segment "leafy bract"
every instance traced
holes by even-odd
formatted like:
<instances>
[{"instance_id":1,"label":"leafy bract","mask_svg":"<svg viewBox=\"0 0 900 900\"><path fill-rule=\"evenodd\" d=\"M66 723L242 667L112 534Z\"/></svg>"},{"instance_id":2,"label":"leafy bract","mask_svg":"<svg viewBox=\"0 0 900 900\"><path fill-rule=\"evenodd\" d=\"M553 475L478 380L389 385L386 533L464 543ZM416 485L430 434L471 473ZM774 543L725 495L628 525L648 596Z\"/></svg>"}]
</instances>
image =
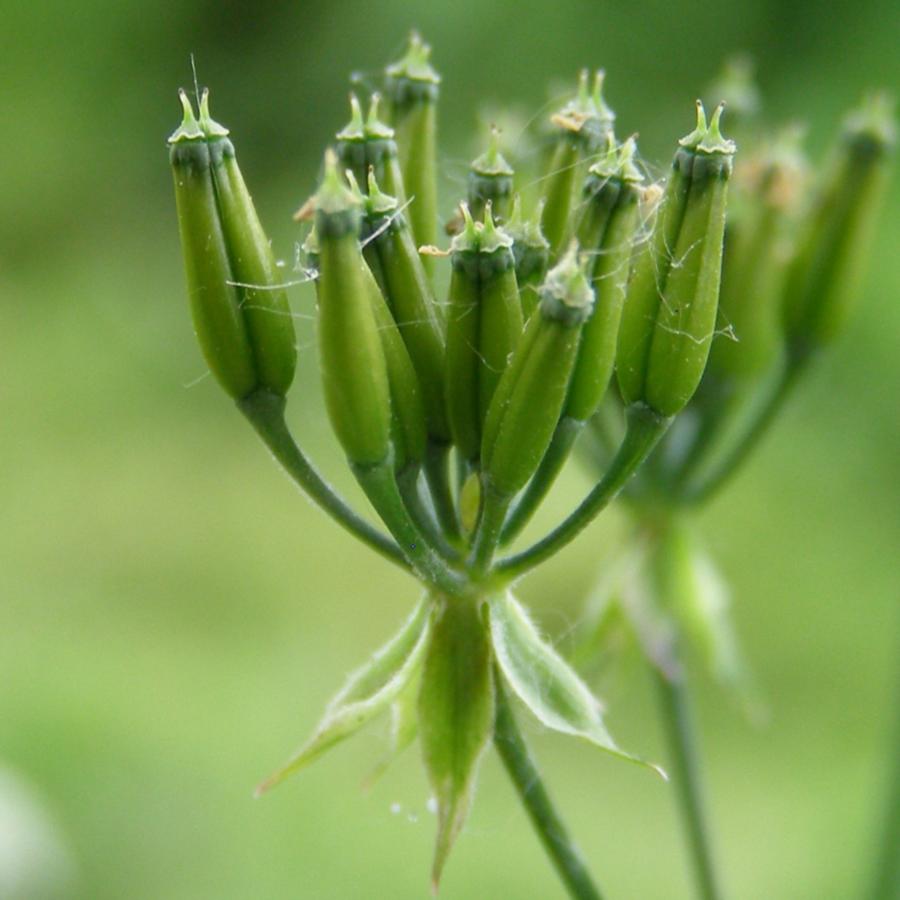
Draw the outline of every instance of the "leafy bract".
<instances>
[{"instance_id":1,"label":"leafy bract","mask_svg":"<svg viewBox=\"0 0 900 900\"><path fill-rule=\"evenodd\" d=\"M394 638L375 653L370 661L350 675L342 690L332 699L313 734L288 762L274 773L257 788L257 796L261 795L310 763L331 747L358 730L395 701L418 671L426 648L431 627L432 600L426 595Z\"/></svg>"},{"instance_id":2,"label":"leafy bract","mask_svg":"<svg viewBox=\"0 0 900 900\"><path fill-rule=\"evenodd\" d=\"M493 735L494 707L490 642L478 603L468 598L449 598L441 601L436 612L422 674L422 685L419 697L419 725L425 764L438 806L438 830L432 874L433 886L437 888L446 859L470 809L479 760Z\"/></svg>"},{"instance_id":3,"label":"leafy bract","mask_svg":"<svg viewBox=\"0 0 900 900\"><path fill-rule=\"evenodd\" d=\"M628 760L650 765L620 749L609 733L603 721L600 703L576 673L540 635L526 612L509 592L493 596L489 602L491 638L495 655L502 672L511 689L542 724L554 730L584 738L607 751ZM650 766L663 775L662 769Z\"/></svg>"}]
</instances>

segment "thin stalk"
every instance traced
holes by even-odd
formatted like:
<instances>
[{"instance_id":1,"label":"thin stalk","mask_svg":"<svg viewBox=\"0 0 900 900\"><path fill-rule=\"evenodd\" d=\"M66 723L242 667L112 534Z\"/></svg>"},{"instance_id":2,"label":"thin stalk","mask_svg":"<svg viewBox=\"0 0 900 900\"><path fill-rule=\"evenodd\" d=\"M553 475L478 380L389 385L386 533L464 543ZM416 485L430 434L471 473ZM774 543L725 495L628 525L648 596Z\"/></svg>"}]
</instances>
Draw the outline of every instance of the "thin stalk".
<instances>
[{"instance_id":1,"label":"thin stalk","mask_svg":"<svg viewBox=\"0 0 900 900\"><path fill-rule=\"evenodd\" d=\"M285 399L268 391L258 391L237 403L240 410L245 415L275 458L301 489L331 517L355 537L387 559L408 571L412 568L399 545L362 518L328 485L293 439L284 417Z\"/></svg>"},{"instance_id":2,"label":"thin stalk","mask_svg":"<svg viewBox=\"0 0 900 900\"><path fill-rule=\"evenodd\" d=\"M427 446L424 464L424 472L438 521L448 539L452 542L460 541L460 527L454 504L449 475L449 464L450 446L429 441Z\"/></svg>"},{"instance_id":3,"label":"thin stalk","mask_svg":"<svg viewBox=\"0 0 900 900\"><path fill-rule=\"evenodd\" d=\"M501 533L501 543L507 543L513 540L527 524L555 481L570 454L572 448L585 423L565 416L558 424L550 444L537 470L508 517Z\"/></svg>"},{"instance_id":4,"label":"thin stalk","mask_svg":"<svg viewBox=\"0 0 900 900\"><path fill-rule=\"evenodd\" d=\"M687 484L678 498L680 502L695 505L705 501L719 490L722 486L739 468L766 433L795 385L809 358L806 353L790 356L766 399L755 412L752 418L745 426L743 435L735 443L731 451L725 455L707 476L694 485Z\"/></svg>"},{"instance_id":5,"label":"thin stalk","mask_svg":"<svg viewBox=\"0 0 900 900\"><path fill-rule=\"evenodd\" d=\"M502 578L513 579L554 555L575 537L611 502L650 453L671 423L671 419L661 417L643 404L633 404L627 411L627 429L619 449L603 477L581 504L567 519L545 537L524 551L500 561L494 571Z\"/></svg>"},{"instance_id":6,"label":"thin stalk","mask_svg":"<svg viewBox=\"0 0 900 900\"><path fill-rule=\"evenodd\" d=\"M495 670L495 685L496 705L494 742L506 770L514 784L521 801L544 848L569 894L573 900L602 900L601 894L594 884L578 849L570 837L543 784L539 772L516 722L502 683L502 674Z\"/></svg>"},{"instance_id":7,"label":"thin stalk","mask_svg":"<svg viewBox=\"0 0 900 900\"><path fill-rule=\"evenodd\" d=\"M695 871L699 895L704 900L721 900L723 894L715 871L700 776L698 754L687 689L682 676L670 680L654 666L654 675L659 691L660 704L669 750L669 774L678 798Z\"/></svg>"},{"instance_id":8,"label":"thin stalk","mask_svg":"<svg viewBox=\"0 0 900 900\"><path fill-rule=\"evenodd\" d=\"M512 497L496 493L482 475L481 495L482 499L481 507L473 541L469 568L476 576L484 574L490 565L499 542L501 532Z\"/></svg>"},{"instance_id":9,"label":"thin stalk","mask_svg":"<svg viewBox=\"0 0 900 900\"><path fill-rule=\"evenodd\" d=\"M414 523L419 529L432 547L447 559L458 559L459 554L449 543L437 519L431 503L423 499L419 476L421 469L417 466L397 474L397 483L402 500Z\"/></svg>"},{"instance_id":10,"label":"thin stalk","mask_svg":"<svg viewBox=\"0 0 900 900\"><path fill-rule=\"evenodd\" d=\"M354 474L375 509L395 538L415 571L425 581L451 595L459 593L463 583L461 576L450 568L446 561L440 557L413 520L402 499L391 462L388 460L380 464L368 467L352 466Z\"/></svg>"}]
</instances>

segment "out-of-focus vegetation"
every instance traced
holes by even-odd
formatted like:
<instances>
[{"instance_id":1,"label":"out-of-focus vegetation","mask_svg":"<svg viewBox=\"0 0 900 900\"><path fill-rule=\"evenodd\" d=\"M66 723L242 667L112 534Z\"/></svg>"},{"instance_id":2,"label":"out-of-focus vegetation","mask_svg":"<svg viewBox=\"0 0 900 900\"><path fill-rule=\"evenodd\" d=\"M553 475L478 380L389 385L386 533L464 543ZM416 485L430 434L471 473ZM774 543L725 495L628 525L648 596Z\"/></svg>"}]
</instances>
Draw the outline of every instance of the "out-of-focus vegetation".
<instances>
[{"instance_id":1,"label":"out-of-focus vegetation","mask_svg":"<svg viewBox=\"0 0 900 900\"><path fill-rule=\"evenodd\" d=\"M622 135L642 124L641 152L661 167L691 116L693 99L735 49L753 53L771 120L806 119L811 151L819 157L843 113L869 87L900 85L894 3L884 0L822 5L806 2L587 4L569 0L529 10L511 2L356 5L91 2L50 2L5 8L0 72L0 415L0 797L0 896L92 899L424 897L433 832L424 778L413 748L368 795L358 787L386 740L378 727L261 802L251 801L252 787L311 726L336 683L400 622L414 600L415 585L348 538L294 492L208 377L190 332L164 141L180 117L174 90L191 81L189 53L232 132L262 216L289 271L298 234L289 216L313 187L322 147L346 118L347 75L372 84L414 23L430 38L447 87L441 111L445 181L462 193L475 109L503 103L527 119L542 112L524 101L546 84L563 91L581 65L603 65ZM738 623L771 705L770 725L753 731L712 687L700 697L722 866L735 896L785 900L857 898L873 853L897 663L899 506L900 181L895 180L876 239L861 310L837 347L817 367L753 462L703 516L703 526L734 587ZM678 900L691 895L670 795L660 782L579 745L538 734L534 739L549 782L609 897ZM475 811L446 874L446 897L553 897L560 891L495 759L484 769ZM551 633L566 635L616 528L612 514L528 582L522 592ZM290 403L298 433L341 486L351 492L321 414L308 286L294 289L302 363ZM660 750L652 695L639 668L605 686L612 724L626 746L653 758ZM587 477L573 464L544 516L549 521L584 491ZM47 872L46 886L12 894L12 873L31 867Z\"/></svg>"}]
</instances>

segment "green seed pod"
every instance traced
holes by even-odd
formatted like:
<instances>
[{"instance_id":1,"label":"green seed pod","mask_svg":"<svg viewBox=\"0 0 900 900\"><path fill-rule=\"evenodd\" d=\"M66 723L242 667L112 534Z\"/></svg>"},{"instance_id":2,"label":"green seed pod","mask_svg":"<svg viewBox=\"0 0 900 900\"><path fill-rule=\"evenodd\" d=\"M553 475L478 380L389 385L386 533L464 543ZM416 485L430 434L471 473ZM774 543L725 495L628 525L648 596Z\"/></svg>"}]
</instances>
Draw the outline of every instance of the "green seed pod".
<instances>
[{"instance_id":1,"label":"green seed pod","mask_svg":"<svg viewBox=\"0 0 900 900\"><path fill-rule=\"evenodd\" d=\"M424 457L425 445L425 417L418 378L402 337L367 256L363 284L371 302L377 329L383 348L390 393L392 414L391 438L395 471L414 474ZM358 205L367 210L378 203L378 198L366 197L360 191L352 173L349 169L346 173L350 186L350 192ZM384 276L376 258L376 270L380 278Z\"/></svg>"},{"instance_id":2,"label":"green seed pod","mask_svg":"<svg viewBox=\"0 0 900 900\"><path fill-rule=\"evenodd\" d=\"M335 149L342 168L351 171L360 187L366 185L370 168L374 170L379 181L387 186L387 191L397 198L401 207L405 201L397 151L393 130L378 118L380 96L376 93L371 96L369 110L365 121L358 99L354 94L350 94L351 120L336 136Z\"/></svg>"},{"instance_id":3,"label":"green seed pod","mask_svg":"<svg viewBox=\"0 0 900 900\"><path fill-rule=\"evenodd\" d=\"M442 321L406 219L399 211L398 200L380 191L373 170L369 170L368 195L365 200L365 256L373 270L378 272L384 295L414 365L421 387L430 436L439 443L447 443L450 438L444 390L444 367L445 351Z\"/></svg>"},{"instance_id":4,"label":"green seed pod","mask_svg":"<svg viewBox=\"0 0 900 900\"><path fill-rule=\"evenodd\" d=\"M841 330L858 295L866 257L889 172L889 158L896 141L895 123L888 101L877 97L849 118L831 164L822 182L797 242L795 255L789 267L785 288L784 328L791 353L802 355L832 340Z\"/></svg>"},{"instance_id":5,"label":"green seed pod","mask_svg":"<svg viewBox=\"0 0 900 900\"><path fill-rule=\"evenodd\" d=\"M418 467L424 459L426 439L425 414L418 377L406 346L392 314L372 273L367 270L364 274L365 286L371 301L384 354L390 391L392 414L392 440L395 468L398 472Z\"/></svg>"},{"instance_id":6,"label":"green seed pod","mask_svg":"<svg viewBox=\"0 0 900 900\"><path fill-rule=\"evenodd\" d=\"M451 245L451 272L447 313L446 366L446 384L447 416L452 437L461 457L466 460L476 460L480 449L480 427L478 386L480 365L477 349L479 344L480 292L478 273L478 239L474 224L466 208L464 213L466 221L464 231L454 239Z\"/></svg>"},{"instance_id":7,"label":"green seed pod","mask_svg":"<svg viewBox=\"0 0 900 900\"><path fill-rule=\"evenodd\" d=\"M390 122L394 129L399 155L402 181L408 196L412 201L409 208L409 217L416 246L435 244L437 237L438 209L437 200L437 163L436 110L439 91L440 78L429 62L431 48L422 42L417 34L412 33L406 56L386 69L386 92L390 107ZM430 268L430 259L423 260L427 272Z\"/></svg>"},{"instance_id":8,"label":"green seed pod","mask_svg":"<svg viewBox=\"0 0 900 900\"><path fill-rule=\"evenodd\" d=\"M588 273L595 292L593 311L583 329L578 356L564 415L577 421L585 421L594 415L607 389L615 361L616 345L629 274L633 243L638 223L642 176L633 161L636 145L632 137L618 149L612 146L606 157L591 167L584 191L585 206L578 230L581 249L591 258Z\"/></svg>"},{"instance_id":9,"label":"green seed pod","mask_svg":"<svg viewBox=\"0 0 900 900\"><path fill-rule=\"evenodd\" d=\"M495 220L501 224L508 215L510 201L513 191L513 169L500 152L499 143L499 131L492 127L488 149L471 163L468 175L468 187L467 194L469 209L474 219L483 218L486 203L490 202Z\"/></svg>"},{"instance_id":10,"label":"green seed pod","mask_svg":"<svg viewBox=\"0 0 900 900\"><path fill-rule=\"evenodd\" d=\"M229 395L238 400L261 388L283 396L292 383L296 361L295 333L285 291L274 287L278 281L274 258L241 175L227 130L208 116L208 92L203 92L198 123L186 94L180 91L185 121L169 139L179 221L194 325L202 351L211 371Z\"/></svg>"},{"instance_id":11,"label":"green seed pod","mask_svg":"<svg viewBox=\"0 0 900 900\"><path fill-rule=\"evenodd\" d=\"M399 161L398 148L394 136L394 130L380 119L378 114L381 97L378 93L372 93L370 100L370 104L365 125L366 149L366 158L369 169L373 171L378 181L387 193L395 198L402 209L406 203L406 195Z\"/></svg>"},{"instance_id":12,"label":"green seed pod","mask_svg":"<svg viewBox=\"0 0 900 900\"><path fill-rule=\"evenodd\" d=\"M545 181L544 196L545 203L542 214L541 227L554 253L559 253L567 243L570 235L569 223L575 196L575 187L584 181L589 158L604 144L608 132L612 130L615 116L602 98L604 72L596 72L593 91L589 92L589 72L585 69L580 73L578 90L575 98L554 115L551 120L558 131L555 149Z\"/></svg>"},{"instance_id":13,"label":"green seed pod","mask_svg":"<svg viewBox=\"0 0 900 900\"><path fill-rule=\"evenodd\" d=\"M510 218L504 225L504 229L513 239L513 252L516 268L516 278L519 289L524 319L528 319L537 307L539 300L538 289L546 274L550 255L550 245L541 231L540 224L543 206L540 202L530 218L524 219L521 209L521 197L517 194L514 198Z\"/></svg>"},{"instance_id":14,"label":"green seed pod","mask_svg":"<svg viewBox=\"0 0 900 900\"><path fill-rule=\"evenodd\" d=\"M350 122L335 135L335 152L342 169L351 171L359 184L365 184L366 175L368 167L366 148L367 143L363 115L359 100L355 94L350 93L351 117Z\"/></svg>"},{"instance_id":15,"label":"green seed pod","mask_svg":"<svg viewBox=\"0 0 900 900\"><path fill-rule=\"evenodd\" d=\"M805 180L805 164L798 147L799 131L792 127L764 149L750 165L739 189L744 199L743 215L739 226L726 234L719 313L720 329L730 333L730 338L720 337L713 341L703 383L721 389L760 378L770 367L781 349L780 302L786 270L788 234L794 225L795 213ZM739 180L736 169L736 188Z\"/></svg>"},{"instance_id":16,"label":"green seed pod","mask_svg":"<svg viewBox=\"0 0 900 900\"><path fill-rule=\"evenodd\" d=\"M698 125L694 132L681 140L656 224L654 237L635 264L635 274L630 283L620 330L616 364L621 392L626 403L644 402L659 415L669 418L683 408L695 391L704 370L715 325L717 312L728 179L731 173L734 143L723 138L718 128L722 107L718 107L708 127L702 105L698 102Z\"/></svg>"},{"instance_id":17,"label":"green seed pod","mask_svg":"<svg viewBox=\"0 0 900 900\"><path fill-rule=\"evenodd\" d=\"M496 387L522 335L523 319L515 273L515 262L512 250L512 239L501 229L496 228L492 216L491 203L485 208L484 223L480 236L479 294L480 312L479 339L479 352L481 363L479 382L479 398L480 422L484 422Z\"/></svg>"},{"instance_id":18,"label":"green seed pod","mask_svg":"<svg viewBox=\"0 0 900 900\"><path fill-rule=\"evenodd\" d=\"M549 272L541 290L541 304L529 322L522 340L496 389L484 427L481 465L489 487L500 496L511 496L519 491L534 473L550 443L564 407L572 373L576 363L583 324L589 319L594 303L594 295L585 272L587 257L581 266L577 259L577 245L573 244L558 265Z\"/></svg>"},{"instance_id":19,"label":"green seed pod","mask_svg":"<svg viewBox=\"0 0 900 900\"><path fill-rule=\"evenodd\" d=\"M512 252L512 238L494 225L489 204L486 209L484 224L473 222L467 207L462 205L465 228L451 243L452 268L447 328L447 351L446 384L448 418L453 439L464 459L476 460L480 451L482 426L495 389L522 332L522 315L515 278L515 264Z\"/></svg>"},{"instance_id":20,"label":"green seed pod","mask_svg":"<svg viewBox=\"0 0 900 900\"><path fill-rule=\"evenodd\" d=\"M325 160L325 176L315 199L316 209L315 224L319 247L318 310L318 335L325 400L332 426L351 463L359 467L374 466L384 462L390 454L392 419L391 396L384 350L372 301L368 270L360 252L358 240L360 213L357 198L341 181L334 152L328 151Z\"/></svg>"}]
</instances>

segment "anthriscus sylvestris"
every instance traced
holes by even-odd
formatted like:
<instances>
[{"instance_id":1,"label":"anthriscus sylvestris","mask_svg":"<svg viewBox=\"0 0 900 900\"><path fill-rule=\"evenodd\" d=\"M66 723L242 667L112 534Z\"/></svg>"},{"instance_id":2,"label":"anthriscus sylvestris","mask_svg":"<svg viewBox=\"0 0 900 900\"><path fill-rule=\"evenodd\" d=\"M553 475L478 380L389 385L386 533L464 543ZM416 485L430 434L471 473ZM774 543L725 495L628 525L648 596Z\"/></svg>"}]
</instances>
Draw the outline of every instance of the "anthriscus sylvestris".
<instances>
[{"instance_id":1,"label":"anthriscus sylvestris","mask_svg":"<svg viewBox=\"0 0 900 900\"><path fill-rule=\"evenodd\" d=\"M719 133L720 107L708 125L701 107L696 131L681 141L666 188L645 184L634 138L617 143L599 72L592 89L585 69L576 93L551 117L552 150L542 172L534 172L528 134L501 155L496 132L444 209L460 208L461 221L452 240L439 239L437 187L439 84L427 45L413 36L407 54L384 72L384 114L374 93L366 116L353 96L350 119L325 155L324 175L302 218L313 220L301 242L315 287L318 360L326 412L340 449L371 507L372 521L357 512L318 474L286 425L285 409L295 358L292 317L269 248L237 168L232 145L202 103L199 121L185 99L185 120L170 142L191 305L199 341L211 369L290 476L340 525L407 573L421 587L421 599L396 636L346 681L304 746L261 787L267 790L388 709L393 713L392 755L419 737L425 769L436 800L438 832L431 875L436 885L472 803L480 760L493 742L572 897L599 896L529 757L510 700L515 697L542 725L634 761L609 735L599 702L571 666L553 649L512 592L518 579L565 548L632 480L693 394L704 370L716 322L727 191L735 146ZM600 472L577 507L535 539L502 555L544 500L587 423L596 423L609 406L622 415ZM807 286L826 263L799 251L791 272ZM873 142L868 125L848 147L860 178ZM827 334L803 302L784 317L817 337ZM853 207L841 191L821 209Z\"/></svg>"}]
</instances>

